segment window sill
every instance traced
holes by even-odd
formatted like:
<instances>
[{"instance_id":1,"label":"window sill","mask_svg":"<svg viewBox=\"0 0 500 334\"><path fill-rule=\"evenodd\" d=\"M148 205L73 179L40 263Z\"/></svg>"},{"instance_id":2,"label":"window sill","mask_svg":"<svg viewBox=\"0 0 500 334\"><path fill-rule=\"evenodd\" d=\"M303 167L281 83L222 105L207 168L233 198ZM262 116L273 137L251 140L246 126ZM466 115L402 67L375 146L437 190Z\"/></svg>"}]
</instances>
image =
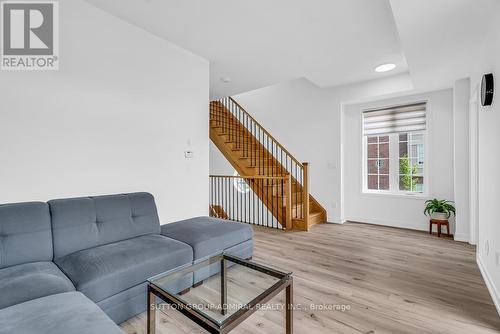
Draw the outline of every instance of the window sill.
<instances>
[{"instance_id":1,"label":"window sill","mask_svg":"<svg viewBox=\"0 0 500 334\"><path fill-rule=\"evenodd\" d=\"M364 190L366 191L362 191L361 195L363 196L370 197L374 196L379 197L387 197L394 198L407 199L424 200L428 200L429 198L428 194L422 193L395 193L391 192L375 191L370 191Z\"/></svg>"}]
</instances>

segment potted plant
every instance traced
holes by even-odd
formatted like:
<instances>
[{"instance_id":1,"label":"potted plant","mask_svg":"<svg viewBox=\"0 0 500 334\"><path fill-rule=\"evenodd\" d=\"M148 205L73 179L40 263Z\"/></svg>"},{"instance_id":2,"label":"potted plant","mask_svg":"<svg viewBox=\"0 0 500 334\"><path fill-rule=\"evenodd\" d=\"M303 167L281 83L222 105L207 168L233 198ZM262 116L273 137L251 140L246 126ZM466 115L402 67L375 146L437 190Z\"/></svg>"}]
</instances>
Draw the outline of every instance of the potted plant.
<instances>
[{"instance_id":1,"label":"potted plant","mask_svg":"<svg viewBox=\"0 0 500 334\"><path fill-rule=\"evenodd\" d=\"M452 213L455 214L454 202L446 200L431 199L425 202L426 206L423 214L430 215L431 219L438 220L446 220L450 217Z\"/></svg>"}]
</instances>

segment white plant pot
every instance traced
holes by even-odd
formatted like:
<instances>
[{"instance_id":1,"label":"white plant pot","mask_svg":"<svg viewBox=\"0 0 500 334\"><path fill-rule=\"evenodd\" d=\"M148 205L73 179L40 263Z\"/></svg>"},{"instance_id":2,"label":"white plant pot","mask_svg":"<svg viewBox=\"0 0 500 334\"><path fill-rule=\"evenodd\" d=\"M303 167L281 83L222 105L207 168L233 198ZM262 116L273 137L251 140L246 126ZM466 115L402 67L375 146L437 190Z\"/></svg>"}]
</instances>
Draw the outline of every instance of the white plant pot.
<instances>
[{"instance_id":1,"label":"white plant pot","mask_svg":"<svg viewBox=\"0 0 500 334\"><path fill-rule=\"evenodd\" d=\"M436 220L446 220L448 219L448 215L446 213L438 212L433 212L435 213L431 213L431 219Z\"/></svg>"}]
</instances>

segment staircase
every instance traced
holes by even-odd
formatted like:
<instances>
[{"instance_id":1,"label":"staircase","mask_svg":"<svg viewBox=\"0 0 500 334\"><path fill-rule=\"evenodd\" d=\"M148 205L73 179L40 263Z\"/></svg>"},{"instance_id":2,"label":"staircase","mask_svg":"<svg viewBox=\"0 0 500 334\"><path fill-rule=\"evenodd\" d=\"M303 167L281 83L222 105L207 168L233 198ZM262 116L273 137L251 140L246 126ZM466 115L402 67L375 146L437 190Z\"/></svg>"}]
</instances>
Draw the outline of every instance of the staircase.
<instances>
[{"instance_id":1,"label":"staircase","mask_svg":"<svg viewBox=\"0 0 500 334\"><path fill-rule=\"evenodd\" d=\"M245 205L245 217L249 200L237 200L241 194L236 193L236 198L232 188L234 180L248 185L247 191L251 191L254 197L266 208L268 215L272 216L272 227L307 231L312 225L326 222L326 211L309 193L308 179L309 175L308 164L300 162L292 155L266 130L233 99L228 97L210 103L210 138L232 166L238 172L239 176L211 176L211 199L221 195L223 199L229 199L233 210L235 205ZM224 210L225 205L220 200L211 202L211 212L213 216L223 215L227 218L229 209ZM250 213L250 221L241 215L231 219L253 223ZM261 222L259 225L266 225Z\"/></svg>"},{"instance_id":2,"label":"staircase","mask_svg":"<svg viewBox=\"0 0 500 334\"><path fill-rule=\"evenodd\" d=\"M213 217L224 219L230 219L229 215L227 214L222 206L218 205L210 205L209 210L210 208L210 216Z\"/></svg>"}]
</instances>

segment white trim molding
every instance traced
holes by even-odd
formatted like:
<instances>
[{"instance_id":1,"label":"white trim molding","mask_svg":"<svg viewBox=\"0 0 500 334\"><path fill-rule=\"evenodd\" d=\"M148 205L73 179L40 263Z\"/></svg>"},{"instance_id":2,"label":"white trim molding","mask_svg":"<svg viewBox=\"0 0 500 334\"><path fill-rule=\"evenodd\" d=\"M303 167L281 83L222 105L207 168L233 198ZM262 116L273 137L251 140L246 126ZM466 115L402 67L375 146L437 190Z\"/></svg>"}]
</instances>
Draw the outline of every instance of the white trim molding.
<instances>
[{"instance_id":1,"label":"white trim molding","mask_svg":"<svg viewBox=\"0 0 500 334\"><path fill-rule=\"evenodd\" d=\"M421 231L428 231L429 226L427 222L427 224L416 222L407 222L397 221L383 220L371 218L357 217L350 217L344 220L347 222L362 223L364 224L377 225L397 228L414 230Z\"/></svg>"},{"instance_id":2,"label":"white trim molding","mask_svg":"<svg viewBox=\"0 0 500 334\"><path fill-rule=\"evenodd\" d=\"M327 217L327 223L338 224L343 224L347 221L342 218L337 216L338 217Z\"/></svg>"},{"instance_id":3,"label":"white trim molding","mask_svg":"<svg viewBox=\"0 0 500 334\"><path fill-rule=\"evenodd\" d=\"M497 310L497 311L500 316L500 295L496 289L496 288L486 269L480 257L480 253L476 253L476 261L480 271L482 275L489 292Z\"/></svg>"},{"instance_id":4,"label":"white trim molding","mask_svg":"<svg viewBox=\"0 0 500 334\"><path fill-rule=\"evenodd\" d=\"M343 225L345 222L341 221L328 220L326 223L331 224Z\"/></svg>"},{"instance_id":5,"label":"white trim molding","mask_svg":"<svg viewBox=\"0 0 500 334\"><path fill-rule=\"evenodd\" d=\"M479 109L478 111L479 104L478 102L479 98L478 94L479 88L476 84L476 86L469 102L469 195L469 201L470 243L477 246L479 234L479 204L478 200L479 196L479 173L478 175L479 167Z\"/></svg>"},{"instance_id":6,"label":"white trim molding","mask_svg":"<svg viewBox=\"0 0 500 334\"><path fill-rule=\"evenodd\" d=\"M465 242L469 243L470 241L470 235L465 233L455 233L454 236L454 240L456 241Z\"/></svg>"}]
</instances>

